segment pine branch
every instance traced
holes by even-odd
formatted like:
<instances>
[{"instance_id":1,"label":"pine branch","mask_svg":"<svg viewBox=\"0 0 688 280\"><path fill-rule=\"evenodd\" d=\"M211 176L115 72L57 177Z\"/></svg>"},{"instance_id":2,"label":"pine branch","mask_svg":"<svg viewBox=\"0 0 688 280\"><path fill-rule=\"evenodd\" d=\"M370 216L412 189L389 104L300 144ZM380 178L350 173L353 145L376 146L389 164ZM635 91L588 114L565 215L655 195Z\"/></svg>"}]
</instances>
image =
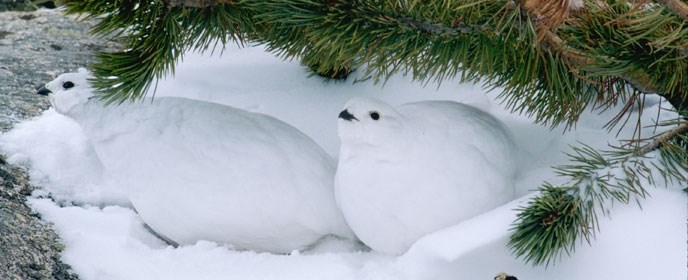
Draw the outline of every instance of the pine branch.
<instances>
[{"instance_id":1,"label":"pine branch","mask_svg":"<svg viewBox=\"0 0 688 280\"><path fill-rule=\"evenodd\" d=\"M633 152L632 156L637 157L643 156L648 153L655 150L660 148L661 146L666 144L670 139L674 139L679 135L683 135L688 134L688 122L687 124L683 124L677 127L663 133L653 138L651 142L639 148ZM631 155L625 159L627 160L630 159Z\"/></svg>"},{"instance_id":2,"label":"pine branch","mask_svg":"<svg viewBox=\"0 0 688 280\"><path fill-rule=\"evenodd\" d=\"M439 82L458 74L464 82L486 82L492 87L505 89L501 97L511 110L534 116L537 122L555 125L564 122L572 126L588 103L599 98L608 99L603 104L615 104L615 99L626 95L607 91L622 87L620 77L633 83L638 89L649 89L674 101L685 99L677 87L687 79L683 71L669 71L687 63L686 57L680 55L680 50L685 49L687 28L683 28L673 14L641 10L633 12L623 3L592 6L572 10L567 1L524 0L515 3L511 1L434 1L423 3L412 1L350 1L336 0L317 2L306 0L262 1L240 0L157 0L169 8L186 7L180 17L192 16L211 7L228 7L225 17L232 19L230 36L264 43L271 50L285 57L297 57L319 72L341 69L365 68L365 74L380 82L397 73L411 74L414 79L424 82L434 81ZM111 89L104 83L95 86L118 100L141 97L150 81L169 71L126 78L103 71L102 76L115 77L111 84L133 84L130 93ZM175 61L161 61L162 54L148 53L137 59L165 65L171 70ZM119 20L119 30L111 23L108 28L96 29L97 33L124 32L123 26L131 23ZM67 3L90 3L93 8L67 9L75 14L100 9L89 1L71 0ZM642 58L662 56L661 63L650 69ZM193 41L186 39L179 46L183 51L193 46ZM99 69L113 69L105 66L112 60L105 56L106 61L97 63ZM634 24L609 24L622 18ZM601 30L605 33L594 39L587 35ZM199 27L180 25L180 32ZM637 46L637 50L630 53L619 51ZM220 34L216 34L218 40L226 38ZM610 32L620 38L606 36ZM144 40L162 39L155 36Z\"/></svg>"},{"instance_id":3,"label":"pine branch","mask_svg":"<svg viewBox=\"0 0 688 280\"><path fill-rule=\"evenodd\" d=\"M591 54L576 50L565 44L566 43L554 30L565 21L570 8L565 1L556 5L546 5L537 1L529 1L523 6L524 12L536 19L536 29L539 34L538 40L544 42L540 45L547 50L551 50L564 59L571 69L573 74L577 74L579 69L588 69L588 75L595 75L593 68L603 69L604 72L608 71L607 67L603 65L615 59L610 56L600 56L595 59ZM647 94L658 94L662 96L666 99L679 111L688 109L688 99L683 92L667 92L656 84L648 73L638 68L628 68L616 75L632 85L641 92ZM676 0L669 0L667 1L658 1L672 8L673 11L688 12L688 5ZM678 49L679 54L685 55L686 47L682 47ZM542 15L544 9L549 16L546 17Z\"/></svg>"},{"instance_id":4,"label":"pine branch","mask_svg":"<svg viewBox=\"0 0 688 280\"><path fill-rule=\"evenodd\" d=\"M628 83L639 92L645 94L656 94L661 96L669 102L685 118L688 118L685 112L688 111L688 95L682 92L668 93L663 92L652 84L650 76L642 72L637 72L635 73L628 73L620 74L620 77Z\"/></svg>"},{"instance_id":5,"label":"pine branch","mask_svg":"<svg viewBox=\"0 0 688 280\"><path fill-rule=\"evenodd\" d=\"M642 184L657 185L655 174L659 174L664 182L686 182L688 174L688 152L686 144L688 137L688 123L683 122L674 128L654 137L638 149L622 148L601 153L588 146L573 147L573 153L569 154L572 164L556 167L557 174L568 178L568 182L558 187L547 183L539 189L540 194L524 207L518 209L517 219L513 225L509 242L509 246L514 254L535 265L548 265L554 262L564 254L571 255L581 238L590 244L599 230L598 213L609 215L609 208L614 202L626 204L634 200L640 204L639 200L646 198L648 193ZM648 155L655 150L660 150L659 155Z\"/></svg>"},{"instance_id":6,"label":"pine branch","mask_svg":"<svg viewBox=\"0 0 688 280\"><path fill-rule=\"evenodd\" d=\"M654 1L666 7L677 15L683 18L684 20L688 20L688 4L680 0L656 0Z\"/></svg>"},{"instance_id":7,"label":"pine branch","mask_svg":"<svg viewBox=\"0 0 688 280\"><path fill-rule=\"evenodd\" d=\"M169 7L160 1L117 0L113 1L80 1L66 0L66 13L87 14L86 18L99 19L99 23L93 27L92 32L102 35L116 36L127 45L125 50L112 53L96 52L97 61L90 66L95 77L92 83L100 98L107 104L141 99L149 89L154 81L166 75L174 73L174 66L181 58L184 52L191 49L204 50L219 43L226 44L228 36L240 42L244 32L252 30L252 26L244 25L251 16L241 10L228 5L213 5L200 9L179 6ZM193 0L183 4L193 4ZM211 1L199 1L206 4Z\"/></svg>"},{"instance_id":8,"label":"pine branch","mask_svg":"<svg viewBox=\"0 0 688 280\"><path fill-rule=\"evenodd\" d=\"M410 74L414 79L426 82L433 81L440 82L447 78L460 74L463 81L477 81L482 78L494 86L505 88L504 98L508 98L507 105L516 111L534 115L539 122L574 122L588 100L594 96L588 82L571 77L567 66L555 55L545 53L533 48L534 34L529 31L517 8L508 1L452 1L447 3L423 5L398 5L384 1L377 5L368 5L360 2L323 6L297 5L298 1L260 1L254 9L267 9L256 13L265 21L273 23L282 34L306 34L302 36L267 37L263 42L284 57L320 57L325 68L333 67L340 61L354 61L355 69L365 65L365 74L377 81L385 80L396 73ZM460 32L452 30L453 26L469 26ZM289 16L296 13L305 14L297 20ZM409 18L416 19L423 24L409 24ZM426 15L443 15L433 19ZM523 61L535 61L525 65ZM305 10L313 13L306 15Z\"/></svg>"},{"instance_id":9,"label":"pine branch","mask_svg":"<svg viewBox=\"0 0 688 280\"><path fill-rule=\"evenodd\" d=\"M199 8L203 8L223 4L233 4L237 1L233 0L163 0L166 6L171 8L181 6L186 7Z\"/></svg>"},{"instance_id":10,"label":"pine branch","mask_svg":"<svg viewBox=\"0 0 688 280\"><path fill-rule=\"evenodd\" d=\"M671 94L665 94L659 93L659 95L663 96L679 113L684 119L688 119L688 94L680 92L679 93Z\"/></svg>"},{"instance_id":11,"label":"pine branch","mask_svg":"<svg viewBox=\"0 0 688 280\"><path fill-rule=\"evenodd\" d=\"M421 31L421 32L443 36L455 36L461 34L469 34L482 32L483 33L491 31L489 28L483 25L479 25L471 26L461 22L455 23L451 26L447 26L440 23L436 23L423 21L417 19L406 17L400 17L396 19L401 25L405 26L410 29L416 29Z\"/></svg>"}]
</instances>

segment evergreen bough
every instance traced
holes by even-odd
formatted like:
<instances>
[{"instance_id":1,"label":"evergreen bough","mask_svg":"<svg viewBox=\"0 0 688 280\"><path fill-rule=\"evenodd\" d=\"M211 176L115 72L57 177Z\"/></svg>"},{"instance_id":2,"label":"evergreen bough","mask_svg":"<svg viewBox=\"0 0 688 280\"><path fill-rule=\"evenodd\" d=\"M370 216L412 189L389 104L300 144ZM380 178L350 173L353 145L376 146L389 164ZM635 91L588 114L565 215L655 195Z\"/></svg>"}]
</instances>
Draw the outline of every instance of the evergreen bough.
<instances>
[{"instance_id":1,"label":"evergreen bough","mask_svg":"<svg viewBox=\"0 0 688 280\"><path fill-rule=\"evenodd\" d=\"M598 151L582 143L570 153L571 164L554 168L568 181L561 185L543 184L538 195L518 211L509 244L514 254L535 265L550 264L563 253L570 254L581 240L590 242L598 230L598 214L607 215L612 203L639 202L648 195L643 186L674 182L685 183L688 169L688 122L688 3L684 0L629 1L501 0L144 0L65 0L66 12L100 20L93 30L95 34L117 37L126 47L122 52L97 54L97 61L90 67L95 76L93 83L100 97L109 104L142 98L155 80L171 73L186 50L205 50L230 43L260 43L283 58L297 58L317 72L339 77L354 69L363 69L365 76L379 83L398 73L410 75L416 81L438 83L458 76L461 82L483 82L490 88L503 88L500 98L510 110L535 118L536 122L553 127L562 123L571 129L587 107L607 109L620 103L626 105L610 123L610 128L621 123L636 103L641 105L646 94L659 94L667 100L681 116L671 122L660 124L667 130L649 139L628 139L609 151Z\"/></svg>"}]
</instances>

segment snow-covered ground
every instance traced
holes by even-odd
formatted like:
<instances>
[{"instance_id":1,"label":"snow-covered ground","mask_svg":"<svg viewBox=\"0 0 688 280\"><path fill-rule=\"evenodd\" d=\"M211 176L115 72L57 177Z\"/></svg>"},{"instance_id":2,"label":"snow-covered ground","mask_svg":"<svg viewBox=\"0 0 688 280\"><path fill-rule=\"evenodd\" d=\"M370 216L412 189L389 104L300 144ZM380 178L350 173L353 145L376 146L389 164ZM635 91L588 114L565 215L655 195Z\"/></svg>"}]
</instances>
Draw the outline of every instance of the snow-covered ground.
<instances>
[{"instance_id":1,"label":"snow-covered ground","mask_svg":"<svg viewBox=\"0 0 688 280\"><path fill-rule=\"evenodd\" d=\"M373 252L353 251L348 244L328 244L311 251L295 252L288 255L233 251L231 246L206 242L175 248L161 241L147 230L122 193L122 186L113 185L103 178L103 167L77 124L51 109L40 116L17 124L13 130L0 136L0 148L10 162L28 167L34 184L40 187L30 200L31 206L48 222L53 223L66 246L62 257L82 279L470 279L491 279L502 270L521 279L685 279L688 274L686 252L686 195L681 190L685 185L650 188L651 198L642 202L642 211L635 205L614 205L610 218L600 219L601 232L591 246L580 244L572 256L565 256L550 267L533 267L513 258L505 247L509 228L515 214L512 210L523 204L532 189L547 181L555 184L561 181L549 167L567 162L563 152L570 150L569 146L581 142L600 148L614 143L615 132L607 133L602 127L615 113L613 109L602 114L586 113L573 131L563 133L563 128L549 129L533 124L527 117L510 114L494 99L498 92L485 94L480 86L447 81L440 86L431 84L426 87L400 76L391 78L384 86L366 82L326 82L309 74L298 62L284 62L258 47L225 49L223 57L189 54L178 67L176 76L158 83L156 96L180 96L214 102L274 116L295 126L310 136L335 158L338 153L337 116L346 100L356 96L374 96L395 105L418 100L456 100L484 109L504 121L514 134L524 151L520 159L522 173L517 183L520 199L465 222L422 238L406 254L396 257ZM645 108L642 121L649 126L656 119L675 118L671 112L659 111L659 104ZM634 128L630 125L619 134L621 138L631 135ZM644 128L648 136L653 128Z\"/></svg>"}]
</instances>

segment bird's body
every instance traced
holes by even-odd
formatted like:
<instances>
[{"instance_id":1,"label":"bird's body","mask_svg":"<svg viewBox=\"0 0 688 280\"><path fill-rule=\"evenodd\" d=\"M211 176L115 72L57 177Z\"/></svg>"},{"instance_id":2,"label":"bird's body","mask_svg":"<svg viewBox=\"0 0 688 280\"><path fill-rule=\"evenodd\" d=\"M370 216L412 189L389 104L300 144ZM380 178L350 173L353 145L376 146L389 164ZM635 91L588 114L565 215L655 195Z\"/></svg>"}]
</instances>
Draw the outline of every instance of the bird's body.
<instances>
[{"instance_id":1,"label":"bird's body","mask_svg":"<svg viewBox=\"0 0 688 280\"><path fill-rule=\"evenodd\" d=\"M516 168L512 157L515 147L511 135L497 119L474 107L450 101L431 101L406 104L395 109L375 99L356 98L347 103L339 121L339 132L342 143L335 183L335 197L348 223L361 240L375 250L393 254L403 253L419 238L426 234L459 222L505 203L512 199L514 194L513 183Z\"/></svg>"},{"instance_id":2,"label":"bird's body","mask_svg":"<svg viewBox=\"0 0 688 280\"><path fill-rule=\"evenodd\" d=\"M326 235L336 235L348 238L354 237L335 205L332 187L335 168L332 160L315 142L292 126L268 116L213 103L174 97L160 97L153 100L104 107L96 98L62 108L61 112L78 122L92 142L109 175L128 188L129 198L142 219L159 234L179 244L194 244L198 239L231 244L237 248L282 253L303 249ZM48 88L54 93L53 104L60 104L58 95L67 93Z\"/></svg>"}]
</instances>

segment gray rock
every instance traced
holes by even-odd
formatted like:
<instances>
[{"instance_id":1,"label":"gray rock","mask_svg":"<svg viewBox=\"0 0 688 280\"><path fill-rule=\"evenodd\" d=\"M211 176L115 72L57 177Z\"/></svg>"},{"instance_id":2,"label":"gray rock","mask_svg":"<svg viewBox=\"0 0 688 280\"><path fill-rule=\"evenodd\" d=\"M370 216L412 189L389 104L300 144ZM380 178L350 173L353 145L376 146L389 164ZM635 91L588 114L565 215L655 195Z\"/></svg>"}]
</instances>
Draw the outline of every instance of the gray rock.
<instances>
[{"instance_id":1,"label":"gray rock","mask_svg":"<svg viewBox=\"0 0 688 280\"><path fill-rule=\"evenodd\" d=\"M59 242L59 238L48 224L44 223L25 204L27 194L31 192L32 188L28 183L28 178L23 170L3 163L0 166L0 279L79 279L69 271L69 266L59 261L59 254L63 247Z\"/></svg>"},{"instance_id":2,"label":"gray rock","mask_svg":"<svg viewBox=\"0 0 688 280\"><path fill-rule=\"evenodd\" d=\"M113 50L117 46L115 42L97 38L88 34L88 29L90 25L78 22L72 17L68 17L55 10L41 10L36 12L0 12L0 35L0 53L0 130L7 130L16 121L32 117L47 109L49 104L45 98L35 94L36 89L45 83L53 79L60 73L74 71L80 67L84 67L92 58L91 52L97 50Z\"/></svg>"},{"instance_id":3,"label":"gray rock","mask_svg":"<svg viewBox=\"0 0 688 280\"><path fill-rule=\"evenodd\" d=\"M84 67L92 58L91 51L96 50L111 50L116 48L116 43L88 35L89 24L77 22L73 17L64 16L60 12L52 10L40 10L35 12L0 12L0 131L7 131L17 122L37 115L50 106L43 96L35 94L37 88L61 73L75 70L79 67ZM26 205L26 198L33 190L25 170L8 164L0 157L0 279L77 279L78 277L70 272L69 267L60 261L60 253L63 248L56 233L35 213Z\"/></svg>"}]
</instances>

